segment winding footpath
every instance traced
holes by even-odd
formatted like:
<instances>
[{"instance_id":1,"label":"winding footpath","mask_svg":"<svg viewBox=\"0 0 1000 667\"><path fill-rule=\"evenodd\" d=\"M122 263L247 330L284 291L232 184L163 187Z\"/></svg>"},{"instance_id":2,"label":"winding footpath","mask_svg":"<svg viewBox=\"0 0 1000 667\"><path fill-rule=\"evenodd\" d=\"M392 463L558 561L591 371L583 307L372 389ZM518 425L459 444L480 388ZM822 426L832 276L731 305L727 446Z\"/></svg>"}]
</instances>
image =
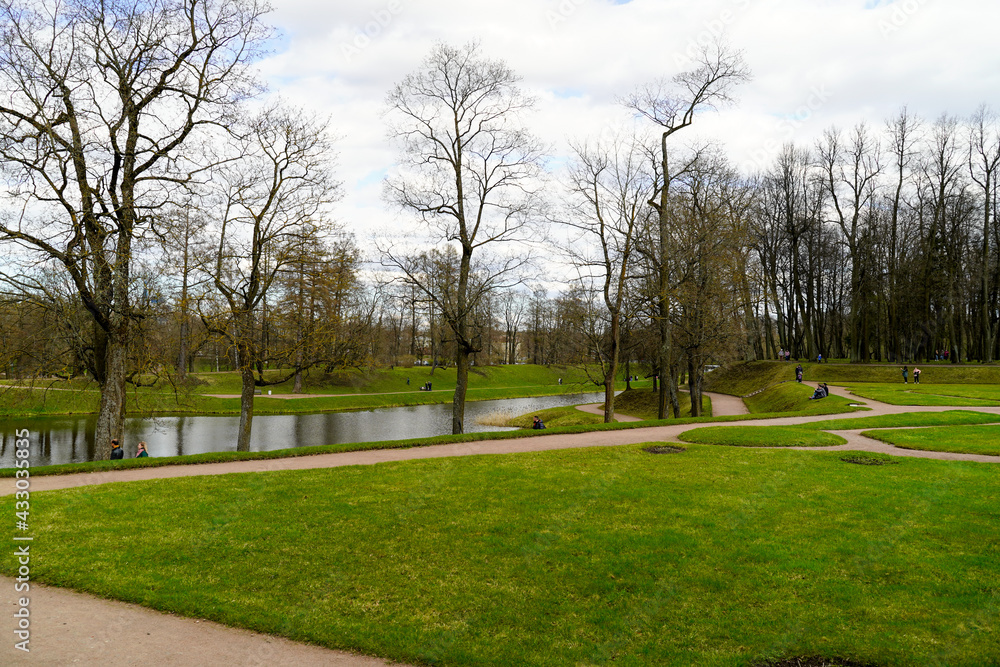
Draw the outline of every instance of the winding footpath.
<instances>
[{"instance_id":1,"label":"winding footpath","mask_svg":"<svg viewBox=\"0 0 1000 667\"><path fill-rule=\"evenodd\" d=\"M31 584L31 654L14 649L11 631L0 645L0 665L101 665L105 667L140 665L194 666L293 665L299 666L370 667L392 664L380 659L335 651L199 620L179 617L112 600L106 600L68 590ZM407 460L541 451L573 448L676 441L681 433L707 424L684 424L591 433L541 435L522 439L472 442L408 449L362 451L279 459L179 466L31 478L32 492L122 482L190 476L364 465ZM1000 416L1000 407L895 406L855 397L841 387L832 387L832 393L852 399L872 410L845 414L732 421L724 425L792 425L832 419L855 418L907 412L937 412L962 408ZM860 450L931 459L1000 463L1000 457L901 449L860 435L860 429L831 431L847 439L847 444L830 447L795 447L802 450ZM746 414L744 402L736 397L710 393L715 416ZM17 604L14 580L0 576L0 584L7 593L7 627ZM0 495L11 495L15 490L13 478L0 479ZM585 411L603 414L601 406L581 406ZM626 415L616 414L618 421L639 421Z\"/></svg>"}]
</instances>

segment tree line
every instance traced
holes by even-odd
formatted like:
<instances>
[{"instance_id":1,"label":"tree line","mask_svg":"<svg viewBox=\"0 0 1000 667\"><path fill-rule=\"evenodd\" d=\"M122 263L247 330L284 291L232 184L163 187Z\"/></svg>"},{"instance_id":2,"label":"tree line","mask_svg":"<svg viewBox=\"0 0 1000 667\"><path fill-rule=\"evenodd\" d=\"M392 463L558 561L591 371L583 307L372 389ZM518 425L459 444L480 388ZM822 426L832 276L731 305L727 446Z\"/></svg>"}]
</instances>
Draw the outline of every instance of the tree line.
<instances>
[{"instance_id":1,"label":"tree line","mask_svg":"<svg viewBox=\"0 0 1000 667\"><path fill-rule=\"evenodd\" d=\"M878 127L830 128L812 145L787 144L773 162L753 172L736 168L717 145L681 145L675 135L696 123L701 112L728 104L751 73L739 53L718 42L702 48L683 73L622 93L620 128L574 141L566 169L548 170L543 142L528 131L526 115L535 104L507 63L485 56L477 45L436 45L418 68L389 90L385 103L389 135L400 156L383 189L386 202L419 224L420 235L378 234L366 251L334 221L332 206L339 197L327 120L268 99L252 67L270 33L263 6L242 0L193 0L122 6L85 0L70 5L40 1L0 6L0 158L7 187L0 225L7 260L0 275L0 348L6 377L88 377L102 390L96 438L103 454L123 426L127 387L155 383L185 387L193 370L239 370L242 413L236 448L248 449L255 390L291 380L296 393L347 368L421 363L456 366L453 432L462 433L470 367L496 363L580 364L605 391L605 418L612 419L616 378L638 374L655 378L660 417L679 416L678 393L686 380L694 416L700 413L705 367L735 359L767 359L786 349L798 358L907 361L945 356L954 363L994 360L1000 352L1000 230L995 222L1000 123L986 107L965 119L920 120L905 110ZM540 267L558 264L568 276L557 291Z\"/></svg>"}]
</instances>

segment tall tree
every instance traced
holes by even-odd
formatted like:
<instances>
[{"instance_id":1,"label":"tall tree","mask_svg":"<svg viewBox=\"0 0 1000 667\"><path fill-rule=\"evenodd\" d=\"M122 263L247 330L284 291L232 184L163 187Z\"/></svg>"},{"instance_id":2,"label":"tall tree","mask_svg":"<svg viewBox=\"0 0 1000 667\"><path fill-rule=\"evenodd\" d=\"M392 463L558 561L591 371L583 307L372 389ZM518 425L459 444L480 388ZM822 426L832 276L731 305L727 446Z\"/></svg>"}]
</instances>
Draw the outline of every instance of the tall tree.
<instances>
[{"instance_id":1,"label":"tall tree","mask_svg":"<svg viewBox=\"0 0 1000 667\"><path fill-rule=\"evenodd\" d=\"M288 380L302 368L295 368L285 377L268 379L263 372L260 346L256 335L258 310L279 274L301 257L302 238L314 238L324 223L324 210L337 196L337 185L332 181L328 167L333 153L325 122L304 115L298 110L270 107L251 119L245 128L236 125L233 129L241 134L240 144L233 148L241 158L230 163L217 176L220 217L216 222L214 266L210 270L215 287L227 305L226 320L205 321L214 332L228 339L236 353L242 382L240 423L236 451L249 451L255 388Z\"/></svg>"},{"instance_id":2,"label":"tall tree","mask_svg":"<svg viewBox=\"0 0 1000 667\"><path fill-rule=\"evenodd\" d=\"M251 0L156 0L140 3L97 0L0 2L0 158L6 166L8 188L25 213L16 221L0 224L0 240L19 244L41 259L59 265L71 279L78 299L93 320L94 376L102 390L96 433L98 457L108 458L111 438L120 437L126 401L127 353L138 317L131 293L135 244L149 227L151 215L211 162L208 137L231 117L238 102L259 90L247 67L270 32L260 23L264 7Z\"/></svg>"},{"instance_id":3,"label":"tall tree","mask_svg":"<svg viewBox=\"0 0 1000 667\"><path fill-rule=\"evenodd\" d=\"M430 285L425 285L413 268L413 256L390 246L383 249L386 264L405 271L408 279L432 299L454 336L457 378L452 417L452 433L462 433L470 357L479 349L470 324L480 296L506 282L523 263L519 257L494 255L498 260L489 268L480 262L480 288L473 290L474 259L477 249L521 237L536 213L541 150L537 141L524 129L520 116L534 104L519 88L520 79L504 62L483 57L475 43L460 48L438 43L419 68L396 85L387 97L390 134L400 149L400 172L386 181L386 198L401 209L417 214L437 242L457 245L458 258L454 300L438 300Z\"/></svg>"},{"instance_id":4,"label":"tall tree","mask_svg":"<svg viewBox=\"0 0 1000 667\"><path fill-rule=\"evenodd\" d=\"M980 346L980 359L985 362L992 362L997 330L991 316L995 306L991 301L991 252L990 241L993 234L992 227L996 213L991 206L996 195L997 179L1000 174L1000 124L995 113L983 105L975 112L970 120L969 155L969 166L971 178L981 190L982 214L980 257L980 318L978 323Z\"/></svg>"},{"instance_id":5,"label":"tall tree","mask_svg":"<svg viewBox=\"0 0 1000 667\"><path fill-rule=\"evenodd\" d=\"M559 221L578 232L570 237L566 250L583 278L599 291L608 323L600 338L606 338L606 345L598 345L598 357L603 371L601 380L604 387L604 421L609 424L614 418L615 385L620 362L622 322L627 313L623 312L633 256L641 227L649 211L647 203L653 191L653 178L640 141L633 138L617 137L609 141L590 146L583 144L574 146L575 159L569 170L569 185L570 197L565 215Z\"/></svg>"},{"instance_id":6,"label":"tall tree","mask_svg":"<svg viewBox=\"0 0 1000 667\"><path fill-rule=\"evenodd\" d=\"M834 212L834 219L842 231L851 260L851 361L866 362L870 359L869 323L867 306L872 296L865 293L863 281L866 269L861 244L868 209L873 203L877 181L882 169L879 143L862 122L853 129L846 143L837 129L827 130L818 146L819 159Z\"/></svg>"},{"instance_id":7,"label":"tall tree","mask_svg":"<svg viewBox=\"0 0 1000 667\"><path fill-rule=\"evenodd\" d=\"M698 112L731 101L733 89L738 85L749 80L750 72L740 52L731 50L720 41L704 46L697 56L693 68L678 74L670 80L662 80L639 89L623 101L625 105L661 128L658 156L659 161L658 188L649 203L656 211L658 218L658 268L658 306L657 319L660 336L660 350L658 356L658 373L661 380L658 410L659 419L666 418L668 397L675 417L679 416L676 375L670 367L674 357L671 323L671 254L670 183L674 177L668 149L668 139L675 133L691 125Z\"/></svg>"}]
</instances>

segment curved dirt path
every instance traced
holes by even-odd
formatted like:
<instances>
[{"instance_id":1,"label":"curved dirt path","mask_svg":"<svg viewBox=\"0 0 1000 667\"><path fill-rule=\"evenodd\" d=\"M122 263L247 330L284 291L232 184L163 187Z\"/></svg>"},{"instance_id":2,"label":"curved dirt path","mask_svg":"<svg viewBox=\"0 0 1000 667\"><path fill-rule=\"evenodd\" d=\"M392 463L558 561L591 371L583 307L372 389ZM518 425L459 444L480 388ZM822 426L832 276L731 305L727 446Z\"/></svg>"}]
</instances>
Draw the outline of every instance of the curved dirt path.
<instances>
[{"instance_id":1,"label":"curved dirt path","mask_svg":"<svg viewBox=\"0 0 1000 667\"><path fill-rule=\"evenodd\" d=\"M602 416L604 415L604 403L595 403L576 406L576 409L586 413ZM614 421L621 423L628 422L636 422L641 421L643 419L617 412L613 414Z\"/></svg>"},{"instance_id":2,"label":"curved dirt path","mask_svg":"<svg viewBox=\"0 0 1000 667\"><path fill-rule=\"evenodd\" d=\"M713 416L730 416L750 414L742 398L736 396L706 392L702 393L711 399ZM578 410L588 413L603 416L604 410L602 403L575 406ZM637 422L643 419L616 412L613 417L619 422Z\"/></svg>"},{"instance_id":3,"label":"curved dirt path","mask_svg":"<svg viewBox=\"0 0 1000 667\"><path fill-rule=\"evenodd\" d=\"M155 664L176 666L227 665L330 665L338 667L375 667L388 664L380 659L343 653L203 621L178 617L137 606L31 583L31 654L14 650L10 632L0 647L0 665L37 665L100 664L109 667ZM245 461L31 478L31 492L100 484L175 477L378 464L383 462L487 454L499 454L597 446L612 446L653 441L675 441L682 432L708 424L685 424L602 432L544 435L514 440L484 441L408 449L364 451L256 461ZM836 418L853 418L918 411L938 412L957 408L945 406L895 406L855 397L841 387L831 387L832 394L848 397L872 410L847 414L732 421L725 425L779 425L800 424ZM834 432L849 440L844 446L793 449L830 451L861 450L932 459L1000 463L1000 457L905 450L861 436L859 429ZM716 411L747 410L740 399L711 394ZM13 579L0 577L0 583L8 593L8 620L17 606ZM0 479L0 496L15 492L13 478ZM966 409L1000 415L1000 407Z\"/></svg>"},{"instance_id":4,"label":"curved dirt path","mask_svg":"<svg viewBox=\"0 0 1000 667\"><path fill-rule=\"evenodd\" d=\"M100 665L106 667L125 667L153 665L172 667L241 667L245 666L318 667L383 667L394 664L381 659L326 649L281 638L228 627L209 621L192 619L159 612L136 605L31 583L29 592L30 630L29 653L16 649L11 628L0 643L0 665L63 666L68 665ZM9 620L18 608L12 593L3 616ZM0 585L7 591L14 591L15 580L0 576Z\"/></svg>"}]
</instances>

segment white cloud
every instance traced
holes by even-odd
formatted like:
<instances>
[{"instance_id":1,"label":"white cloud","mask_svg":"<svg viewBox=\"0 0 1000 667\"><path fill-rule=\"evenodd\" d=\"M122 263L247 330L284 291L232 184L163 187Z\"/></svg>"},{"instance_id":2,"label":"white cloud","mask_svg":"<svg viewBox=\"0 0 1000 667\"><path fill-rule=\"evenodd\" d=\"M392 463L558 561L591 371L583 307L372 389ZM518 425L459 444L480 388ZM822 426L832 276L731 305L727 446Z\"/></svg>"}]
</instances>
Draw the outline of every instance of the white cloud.
<instances>
[{"instance_id":1,"label":"white cloud","mask_svg":"<svg viewBox=\"0 0 1000 667\"><path fill-rule=\"evenodd\" d=\"M877 127L903 105L931 119L943 112L964 116L984 102L1000 110L1000 52L991 46L1000 8L993 0L690 0L634 0L622 4L604 0L511 0L501 3L478 0L366 0L332 4L318 0L282 0L270 19L287 35L280 52L261 64L272 89L290 101L329 114L340 136L339 174L347 193L337 215L362 236L371 227L400 224L400 217L380 202L378 176L391 167L394 157L380 115L385 94L393 84L418 66L436 40L457 44L479 39L485 55L504 59L524 77L524 85L539 98L532 128L556 152L566 152L566 138L598 133L610 124L630 122L615 100L646 80L676 74L689 46L723 31L731 45L744 51L755 78L740 91L738 106L700 117L683 141L708 138L721 140L736 163L752 164L789 138L810 146L829 125L849 126L864 120Z\"/></svg>"}]
</instances>

